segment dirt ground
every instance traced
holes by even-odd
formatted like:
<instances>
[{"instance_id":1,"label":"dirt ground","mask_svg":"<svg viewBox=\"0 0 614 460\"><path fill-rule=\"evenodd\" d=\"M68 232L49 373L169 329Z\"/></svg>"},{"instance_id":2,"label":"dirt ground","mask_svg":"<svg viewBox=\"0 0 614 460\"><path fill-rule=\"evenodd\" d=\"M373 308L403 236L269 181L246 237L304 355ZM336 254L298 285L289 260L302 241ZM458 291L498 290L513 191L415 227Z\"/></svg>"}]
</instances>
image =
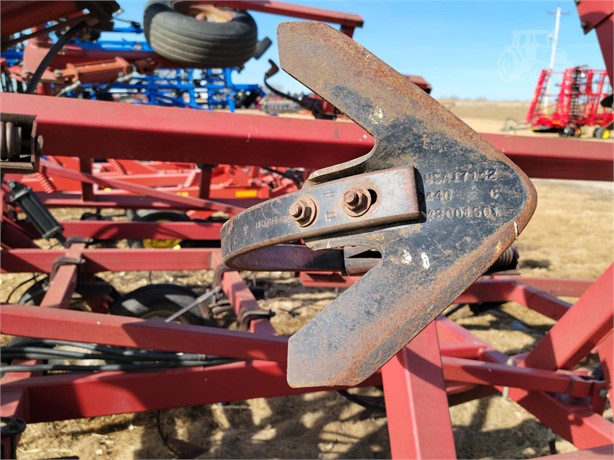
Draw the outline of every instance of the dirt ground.
<instances>
[{"instance_id":1,"label":"dirt ground","mask_svg":"<svg viewBox=\"0 0 614 460\"><path fill-rule=\"evenodd\" d=\"M99 418L29 425L18 450L19 458L32 459L78 455L81 459L184 458L390 458L386 418L383 412L369 410L348 401L336 392L321 392L303 396L273 398ZM534 276L596 279L614 260L614 191L611 183L534 180L540 199L535 216L519 240L521 274ZM548 454L552 433L518 405L498 395L452 407L450 411L458 457L463 458L529 458ZM451 317L478 336L505 352L514 353L529 350L552 324L551 320L512 303L476 316L465 306ZM290 274L266 273L256 275L265 284L267 296L262 305L277 312L272 323L280 334L291 334L323 308L339 293L331 289L304 289ZM445 103L455 113L476 129L483 132L497 132L509 117L522 122L527 104L455 101ZM171 282L193 287L200 293L211 283L211 273L166 272L103 274L122 294L151 282ZM24 275L5 275L1 277L0 298L4 299ZM572 445L556 436L556 448L560 453L574 450ZM169 449L162 441L158 426L163 433L184 442L175 442ZM363 395L380 398L382 394L376 387L357 391ZM533 135L528 131L518 131L517 135Z\"/></svg>"}]
</instances>

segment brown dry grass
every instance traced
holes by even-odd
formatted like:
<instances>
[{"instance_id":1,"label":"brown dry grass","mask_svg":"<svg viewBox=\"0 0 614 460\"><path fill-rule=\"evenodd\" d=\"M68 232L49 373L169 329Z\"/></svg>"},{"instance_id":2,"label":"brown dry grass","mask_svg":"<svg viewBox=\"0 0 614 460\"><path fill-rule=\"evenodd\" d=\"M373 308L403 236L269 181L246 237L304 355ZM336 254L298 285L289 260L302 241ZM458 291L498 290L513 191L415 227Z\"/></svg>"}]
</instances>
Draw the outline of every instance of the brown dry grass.
<instances>
[{"instance_id":1,"label":"brown dry grass","mask_svg":"<svg viewBox=\"0 0 614 460\"><path fill-rule=\"evenodd\" d=\"M191 444L175 446L172 451L162 443L156 427L156 412L31 425L22 440L19 451L20 458L31 459L77 455L84 459L112 458L117 459L187 457L196 455L202 458L390 458L386 419L347 401L336 393L315 393L306 396L273 398L162 411L159 419L164 432ZM519 240L522 274L538 276L596 279L612 261L614 253L614 194L611 184L536 180L539 202L535 216ZM458 455L463 458L526 458L547 454L550 432L518 405L499 397L494 396L453 407L450 411ZM500 309L473 316L466 307L454 314L453 318L481 338L509 353L530 349L552 323L549 319L509 302ZM272 322L279 332L285 334L293 332L310 319L336 296L335 290L315 289L307 290L287 274L267 273L256 276L266 284L268 298L261 304L277 313ZM506 117L518 118L526 109L516 104L457 104L451 109L481 131L492 131L501 127ZM103 275L125 293L149 282L174 282L204 289L212 281L209 273L153 273L151 281L146 274L121 273ZM3 275L0 294L4 297L23 275ZM573 450L573 446L557 437L556 447L562 452ZM382 395L378 389L365 389L360 392L372 396Z\"/></svg>"}]
</instances>

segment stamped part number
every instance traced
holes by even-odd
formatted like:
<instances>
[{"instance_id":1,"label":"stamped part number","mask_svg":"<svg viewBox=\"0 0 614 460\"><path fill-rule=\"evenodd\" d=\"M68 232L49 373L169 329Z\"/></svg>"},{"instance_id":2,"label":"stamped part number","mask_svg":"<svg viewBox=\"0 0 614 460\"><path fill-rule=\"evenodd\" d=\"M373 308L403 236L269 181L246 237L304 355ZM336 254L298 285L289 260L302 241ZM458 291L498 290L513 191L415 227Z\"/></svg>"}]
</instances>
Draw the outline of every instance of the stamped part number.
<instances>
[{"instance_id":1,"label":"stamped part number","mask_svg":"<svg viewBox=\"0 0 614 460\"><path fill-rule=\"evenodd\" d=\"M475 168L470 164L468 167L453 171L436 171L424 174L424 183L428 186L444 186L440 188L436 187L426 192L425 199L427 203L427 220L475 219L494 219L504 216L504 211L500 201L500 188L496 183L501 176L497 168ZM465 193L459 193L459 188L455 184L478 183L493 183L487 194L489 204L474 205L460 202Z\"/></svg>"},{"instance_id":2,"label":"stamped part number","mask_svg":"<svg viewBox=\"0 0 614 460\"><path fill-rule=\"evenodd\" d=\"M452 171L437 171L426 173L424 175L424 183L427 185L435 185L472 182L489 181L496 181L498 177L498 171L496 168L488 169L483 169L468 167L469 168Z\"/></svg>"},{"instance_id":3,"label":"stamped part number","mask_svg":"<svg viewBox=\"0 0 614 460\"><path fill-rule=\"evenodd\" d=\"M502 212L499 206L460 206L453 208L446 208L428 209L427 216L428 220L439 220L461 218L496 218L502 216Z\"/></svg>"},{"instance_id":4,"label":"stamped part number","mask_svg":"<svg viewBox=\"0 0 614 460\"><path fill-rule=\"evenodd\" d=\"M450 201L453 197L453 191L450 189L446 189L442 190L430 191L426 193L426 201Z\"/></svg>"}]
</instances>

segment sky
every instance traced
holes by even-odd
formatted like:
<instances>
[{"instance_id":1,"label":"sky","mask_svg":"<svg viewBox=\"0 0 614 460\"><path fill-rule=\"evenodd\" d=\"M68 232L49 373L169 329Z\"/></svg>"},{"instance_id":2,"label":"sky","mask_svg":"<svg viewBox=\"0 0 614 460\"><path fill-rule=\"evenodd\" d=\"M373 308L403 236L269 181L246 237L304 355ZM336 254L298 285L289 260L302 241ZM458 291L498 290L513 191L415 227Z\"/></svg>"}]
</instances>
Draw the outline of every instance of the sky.
<instances>
[{"instance_id":1,"label":"sky","mask_svg":"<svg viewBox=\"0 0 614 460\"><path fill-rule=\"evenodd\" d=\"M288 0L292 3L361 15L364 20L364 26L355 30L354 39L401 73L424 76L433 87L432 96L441 99L453 97L466 99L511 100L527 101L532 98L539 70L549 66L556 7L561 6L562 13L555 65L555 71L579 64L602 70L605 66L595 33L583 34L575 5L572 0L558 1L478 1L398 0L394 1L354 0L309 1ZM268 36L274 43L260 60L248 60L243 71L234 78L240 83L262 83L263 76L269 66L268 58L278 62L276 28L280 22L296 19L256 12L251 12L258 26L259 39ZM120 18L141 21L145 0L118 0L124 12ZM307 90L287 74L281 72L269 80L273 85L285 91L298 92Z\"/></svg>"}]
</instances>

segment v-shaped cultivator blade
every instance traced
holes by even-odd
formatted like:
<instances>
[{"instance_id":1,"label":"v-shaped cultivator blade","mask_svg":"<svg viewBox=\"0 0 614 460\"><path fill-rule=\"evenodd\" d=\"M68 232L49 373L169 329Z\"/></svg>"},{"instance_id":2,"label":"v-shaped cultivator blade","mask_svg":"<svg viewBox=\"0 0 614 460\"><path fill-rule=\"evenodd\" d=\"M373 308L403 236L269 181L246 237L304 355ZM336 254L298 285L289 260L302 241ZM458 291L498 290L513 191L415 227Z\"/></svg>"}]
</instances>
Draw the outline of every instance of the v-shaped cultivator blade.
<instances>
[{"instance_id":1,"label":"v-shaped cultivator blade","mask_svg":"<svg viewBox=\"0 0 614 460\"><path fill-rule=\"evenodd\" d=\"M375 137L376 145L370 153L358 159L314 172L300 191L261 203L230 220L222 229L222 249L227 266L244 269L331 269L349 272L367 271L365 275L290 339L288 357L288 382L292 387L355 385L377 371L495 262L526 226L536 206L536 193L528 178L507 158L444 107L355 41L326 25L313 22L281 23L278 32L281 65L287 72L342 111ZM282 245L303 239L308 246Z\"/></svg>"}]
</instances>

